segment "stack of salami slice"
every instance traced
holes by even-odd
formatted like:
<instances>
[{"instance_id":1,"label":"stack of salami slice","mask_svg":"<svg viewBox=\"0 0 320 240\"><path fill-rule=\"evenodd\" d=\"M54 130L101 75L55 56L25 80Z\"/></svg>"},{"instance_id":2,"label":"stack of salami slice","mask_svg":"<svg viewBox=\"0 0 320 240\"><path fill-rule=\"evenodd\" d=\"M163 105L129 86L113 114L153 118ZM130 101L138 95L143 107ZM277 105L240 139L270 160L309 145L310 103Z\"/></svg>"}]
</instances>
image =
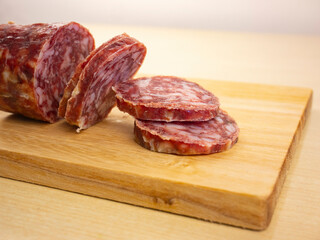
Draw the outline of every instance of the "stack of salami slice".
<instances>
[{"instance_id":1,"label":"stack of salami slice","mask_svg":"<svg viewBox=\"0 0 320 240\"><path fill-rule=\"evenodd\" d=\"M223 151L229 149L237 142L239 129L235 121L224 111L219 108L219 99L197 84L176 77L158 76L133 79L134 75L143 63L146 53L146 47L142 43L126 34L116 36L94 50L94 40L89 31L78 23L72 22L65 24L46 24L42 23L27 25L5 24L0 25L0 110L21 114L27 117L53 123L63 118L72 125L78 126L77 131L88 128L106 118L116 103L119 109L130 114L136 118L134 128L135 140L142 146L153 151L183 155L209 154Z\"/></svg>"},{"instance_id":2,"label":"stack of salami slice","mask_svg":"<svg viewBox=\"0 0 320 240\"><path fill-rule=\"evenodd\" d=\"M224 111L219 108L219 101L217 97L197 84L180 78L169 76L155 76L128 80L115 85L112 89L116 92L117 105L120 110L128 113L136 118L134 126L134 133L136 142L142 146L153 151L167 153L171 153L181 155L190 155L207 154L221 152L229 149L238 141L239 129L235 121Z\"/></svg>"}]
</instances>

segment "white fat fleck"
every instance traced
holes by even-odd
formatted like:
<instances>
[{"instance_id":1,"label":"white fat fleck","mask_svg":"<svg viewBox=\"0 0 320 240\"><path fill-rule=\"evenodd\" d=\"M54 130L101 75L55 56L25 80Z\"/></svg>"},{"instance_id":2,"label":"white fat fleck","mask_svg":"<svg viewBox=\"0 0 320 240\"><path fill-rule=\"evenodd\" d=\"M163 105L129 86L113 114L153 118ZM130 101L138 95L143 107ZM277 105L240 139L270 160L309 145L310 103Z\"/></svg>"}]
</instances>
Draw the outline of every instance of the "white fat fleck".
<instances>
[{"instance_id":1,"label":"white fat fleck","mask_svg":"<svg viewBox=\"0 0 320 240\"><path fill-rule=\"evenodd\" d=\"M81 48L82 52L87 51L88 41L89 43L89 38L85 38L81 40Z\"/></svg>"},{"instance_id":2,"label":"white fat fleck","mask_svg":"<svg viewBox=\"0 0 320 240\"><path fill-rule=\"evenodd\" d=\"M59 93L57 87L54 92L54 97L58 102L60 99Z\"/></svg>"},{"instance_id":3,"label":"white fat fleck","mask_svg":"<svg viewBox=\"0 0 320 240\"><path fill-rule=\"evenodd\" d=\"M79 85L78 83L72 92L72 97L74 97L80 93L79 86Z\"/></svg>"},{"instance_id":4,"label":"white fat fleck","mask_svg":"<svg viewBox=\"0 0 320 240\"><path fill-rule=\"evenodd\" d=\"M220 123L223 123L223 121L220 117L216 116L218 117L215 117L215 120Z\"/></svg>"},{"instance_id":5,"label":"white fat fleck","mask_svg":"<svg viewBox=\"0 0 320 240\"><path fill-rule=\"evenodd\" d=\"M68 46L70 47L67 47L65 52L63 60L61 65L61 69L63 69L69 67L71 63L70 53L72 52L72 47Z\"/></svg>"},{"instance_id":6,"label":"white fat fleck","mask_svg":"<svg viewBox=\"0 0 320 240\"><path fill-rule=\"evenodd\" d=\"M172 149L172 144L169 142L160 142L158 146L157 151L162 152L166 152L169 150L167 149Z\"/></svg>"},{"instance_id":7,"label":"white fat fleck","mask_svg":"<svg viewBox=\"0 0 320 240\"><path fill-rule=\"evenodd\" d=\"M138 50L138 52L133 53L131 57L131 58L135 60L136 58L137 60L140 54L141 56L141 54Z\"/></svg>"},{"instance_id":8,"label":"white fat fleck","mask_svg":"<svg viewBox=\"0 0 320 240\"><path fill-rule=\"evenodd\" d=\"M143 135L142 137L144 142L148 142L148 139Z\"/></svg>"},{"instance_id":9,"label":"white fat fleck","mask_svg":"<svg viewBox=\"0 0 320 240\"><path fill-rule=\"evenodd\" d=\"M37 87L36 90L35 90L38 97L38 102L40 106L43 102L44 100L44 94L43 90L39 87Z\"/></svg>"},{"instance_id":10,"label":"white fat fleck","mask_svg":"<svg viewBox=\"0 0 320 240\"><path fill-rule=\"evenodd\" d=\"M139 94L135 93L134 92L131 96L132 99L135 99L139 97ZM120 94L117 95L120 97L122 97L122 95ZM140 97L139 99L141 99Z\"/></svg>"},{"instance_id":11,"label":"white fat fleck","mask_svg":"<svg viewBox=\"0 0 320 240\"><path fill-rule=\"evenodd\" d=\"M24 72L20 72L19 75L20 78L25 81L28 81L26 74Z\"/></svg>"},{"instance_id":12,"label":"white fat fleck","mask_svg":"<svg viewBox=\"0 0 320 240\"><path fill-rule=\"evenodd\" d=\"M156 151L155 146L154 139L152 138L147 140L150 140L146 142L149 142L150 146L150 150L155 151Z\"/></svg>"},{"instance_id":13,"label":"white fat fleck","mask_svg":"<svg viewBox=\"0 0 320 240\"><path fill-rule=\"evenodd\" d=\"M211 133L210 136L210 138L204 138L205 140L210 141L213 139L217 139L217 140L221 139L221 135L220 135L216 133Z\"/></svg>"},{"instance_id":14,"label":"white fat fleck","mask_svg":"<svg viewBox=\"0 0 320 240\"><path fill-rule=\"evenodd\" d=\"M226 150L230 149L231 147L231 145L232 141L230 140L228 140L225 146Z\"/></svg>"},{"instance_id":15,"label":"white fat fleck","mask_svg":"<svg viewBox=\"0 0 320 240\"><path fill-rule=\"evenodd\" d=\"M3 71L2 73L2 77L4 81L5 82L18 83L18 79L16 74L9 70L9 67L6 66Z\"/></svg>"},{"instance_id":16,"label":"white fat fleck","mask_svg":"<svg viewBox=\"0 0 320 240\"><path fill-rule=\"evenodd\" d=\"M128 62L128 60L124 62L118 71L121 73L125 73L125 71L128 67L126 63Z\"/></svg>"},{"instance_id":17,"label":"white fat fleck","mask_svg":"<svg viewBox=\"0 0 320 240\"><path fill-rule=\"evenodd\" d=\"M5 82L6 82L10 81L11 77L9 76L11 76L11 72L10 71L6 71L6 70L2 72L2 76Z\"/></svg>"},{"instance_id":18,"label":"white fat fleck","mask_svg":"<svg viewBox=\"0 0 320 240\"><path fill-rule=\"evenodd\" d=\"M31 68L35 69L37 63L34 61L30 60L29 62L28 60L28 64Z\"/></svg>"},{"instance_id":19,"label":"white fat fleck","mask_svg":"<svg viewBox=\"0 0 320 240\"><path fill-rule=\"evenodd\" d=\"M5 98L9 98L13 96L9 93L0 93L0 96Z\"/></svg>"},{"instance_id":20,"label":"white fat fleck","mask_svg":"<svg viewBox=\"0 0 320 240\"><path fill-rule=\"evenodd\" d=\"M142 88L146 88L149 84L151 80L150 78L148 79L147 79L143 81L138 81L136 82L138 86L138 87Z\"/></svg>"},{"instance_id":21,"label":"white fat fleck","mask_svg":"<svg viewBox=\"0 0 320 240\"><path fill-rule=\"evenodd\" d=\"M105 116L107 110L109 110L112 106L114 102L113 103L113 99L108 100L105 101L101 104L96 104L96 108L99 115L101 116Z\"/></svg>"},{"instance_id":22,"label":"white fat fleck","mask_svg":"<svg viewBox=\"0 0 320 240\"><path fill-rule=\"evenodd\" d=\"M152 100L153 99L152 96L145 95L140 98L138 99L143 100ZM132 96L130 97L134 98L138 97L138 94L132 94Z\"/></svg>"},{"instance_id":23,"label":"white fat fleck","mask_svg":"<svg viewBox=\"0 0 320 240\"><path fill-rule=\"evenodd\" d=\"M205 100L210 100L212 97L209 95L204 94L201 96L202 100L207 101Z\"/></svg>"},{"instance_id":24,"label":"white fat fleck","mask_svg":"<svg viewBox=\"0 0 320 240\"><path fill-rule=\"evenodd\" d=\"M172 127L166 129L166 133L167 131L168 133L167 139L168 137L170 140L170 135L173 136L179 136L179 138L189 140L187 141L193 142L197 142L201 141L206 138L206 136L205 134L201 134L202 128L194 129L191 131L189 131L184 127L178 126L180 125L174 125L173 123ZM211 137L207 138L211 140L209 140L211 143L212 139L209 138ZM191 134L189 133L191 132Z\"/></svg>"},{"instance_id":25,"label":"white fat fleck","mask_svg":"<svg viewBox=\"0 0 320 240\"><path fill-rule=\"evenodd\" d=\"M187 128L183 125L177 125L179 124L168 122L170 123L166 124L167 128L170 129L184 130Z\"/></svg>"},{"instance_id":26,"label":"white fat fleck","mask_svg":"<svg viewBox=\"0 0 320 240\"><path fill-rule=\"evenodd\" d=\"M93 93L91 93L88 99L87 105L91 105L95 100L96 95L93 91Z\"/></svg>"},{"instance_id":27,"label":"white fat fleck","mask_svg":"<svg viewBox=\"0 0 320 240\"><path fill-rule=\"evenodd\" d=\"M49 41L45 43L42 49L42 50L39 55L39 59L45 58L46 59L50 56L54 55L54 53L55 53L53 48L50 49L49 46Z\"/></svg>"},{"instance_id":28,"label":"white fat fleck","mask_svg":"<svg viewBox=\"0 0 320 240\"><path fill-rule=\"evenodd\" d=\"M151 149L152 151L156 151L154 140L155 139L150 139L149 145L150 143Z\"/></svg>"},{"instance_id":29,"label":"white fat fleck","mask_svg":"<svg viewBox=\"0 0 320 240\"><path fill-rule=\"evenodd\" d=\"M80 117L77 124L78 124L79 128L77 128L76 132L79 133L80 133L81 130L85 128L84 127L85 117L81 116L83 117Z\"/></svg>"},{"instance_id":30,"label":"white fat fleck","mask_svg":"<svg viewBox=\"0 0 320 240\"><path fill-rule=\"evenodd\" d=\"M168 120L172 120L173 118L173 112L167 111L166 110L165 115L166 119Z\"/></svg>"},{"instance_id":31,"label":"white fat fleck","mask_svg":"<svg viewBox=\"0 0 320 240\"><path fill-rule=\"evenodd\" d=\"M72 30L79 31L80 28L79 27L77 24L71 24L67 26L67 29Z\"/></svg>"},{"instance_id":32,"label":"white fat fleck","mask_svg":"<svg viewBox=\"0 0 320 240\"><path fill-rule=\"evenodd\" d=\"M228 124L227 126L226 124L226 129L230 132L234 132L235 130L234 126L232 124Z\"/></svg>"},{"instance_id":33,"label":"white fat fleck","mask_svg":"<svg viewBox=\"0 0 320 240\"><path fill-rule=\"evenodd\" d=\"M27 99L31 98L30 97L29 95L25 93L21 93L20 96L21 97Z\"/></svg>"},{"instance_id":34,"label":"white fat fleck","mask_svg":"<svg viewBox=\"0 0 320 240\"><path fill-rule=\"evenodd\" d=\"M53 24L54 26L58 28L66 24L61 22L57 22Z\"/></svg>"}]
</instances>

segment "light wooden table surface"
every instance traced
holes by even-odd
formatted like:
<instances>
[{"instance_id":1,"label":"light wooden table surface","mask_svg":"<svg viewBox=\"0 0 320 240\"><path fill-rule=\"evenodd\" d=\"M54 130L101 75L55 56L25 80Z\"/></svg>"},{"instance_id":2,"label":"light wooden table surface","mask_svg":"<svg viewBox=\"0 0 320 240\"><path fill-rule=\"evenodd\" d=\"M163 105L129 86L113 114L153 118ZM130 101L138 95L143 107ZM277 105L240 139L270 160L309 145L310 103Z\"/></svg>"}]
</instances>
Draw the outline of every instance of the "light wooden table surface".
<instances>
[{"instance_id":1,"label":"light wooden table surface","mask_svg":"<svg viewBox=\"0 0 320 240\"><path fill-rule=\"evenodd\" d=\"M264 231L253 231L204 221L182 216L64 191L8 179L0 178L0 239L164 239L320 239L320 90L320 36L303 36L221 32L124 26L87 25L96 39L97 46L115 35L125 32L144 42L148 49L147 56L140 72L145 74L160 75L174 75L189 78L198 78L295 86L308 87L314 89L313 107L298 149L295 154L272 220L268 229Z\"/></svg>"}]
</instances>

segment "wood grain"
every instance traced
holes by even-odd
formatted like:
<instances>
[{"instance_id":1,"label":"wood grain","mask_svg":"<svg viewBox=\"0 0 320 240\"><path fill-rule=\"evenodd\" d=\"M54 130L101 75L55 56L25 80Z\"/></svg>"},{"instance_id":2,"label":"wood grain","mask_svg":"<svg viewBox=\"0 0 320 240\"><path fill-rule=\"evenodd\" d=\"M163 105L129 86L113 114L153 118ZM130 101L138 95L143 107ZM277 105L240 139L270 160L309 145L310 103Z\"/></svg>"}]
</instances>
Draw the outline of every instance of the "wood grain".
<instances>
[{"instance_id":1,"label":"wood grain","mask_svg":"<svg viewBox=\"0 0 320 240\"><path fill-rule=\"evenodd\" d=\"M299 138L310 108L312 92L310 89L215 81L192 79L219 96L222 106L226 110L237 120L241 130L239 141L230 151L214 155L185 157L155 153L142 148L133 141L133 118L114 109L108 119L79 134L75 134L75 129L62 121L55 124L48 124L5 113L0 113L0 175L11 178L115 200L208 220L254 229L265 229L269 223L296 144Z\"/></svg>"}]
</instances>

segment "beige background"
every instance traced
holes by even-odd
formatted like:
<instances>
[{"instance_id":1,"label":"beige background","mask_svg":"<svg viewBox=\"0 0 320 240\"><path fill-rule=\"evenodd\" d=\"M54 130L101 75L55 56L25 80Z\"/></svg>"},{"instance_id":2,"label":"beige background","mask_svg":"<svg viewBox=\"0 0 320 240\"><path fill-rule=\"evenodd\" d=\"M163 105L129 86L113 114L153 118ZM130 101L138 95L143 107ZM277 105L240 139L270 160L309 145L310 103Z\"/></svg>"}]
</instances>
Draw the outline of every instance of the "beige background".
<instances>
[{"instance_id":1,"label":"beige background","mask_svg":"<svg viewBox=\"0 0 320 240\"><path fill-rule=\"evenodd\" d=\"M19 23L47 22L66 21L74 20L81 22L112 24L125 24L147 26L156 26L182 28L208 29L215 30L287 33L312 34L320 34L320 0L271 0L267 1L263 0L228 0L224 1L210 0L163 0L159 1L137 0L134 1L128 0L17 0L0 0L0 22L4 23L10 20Z\"/></svg>"}]
</instances>

